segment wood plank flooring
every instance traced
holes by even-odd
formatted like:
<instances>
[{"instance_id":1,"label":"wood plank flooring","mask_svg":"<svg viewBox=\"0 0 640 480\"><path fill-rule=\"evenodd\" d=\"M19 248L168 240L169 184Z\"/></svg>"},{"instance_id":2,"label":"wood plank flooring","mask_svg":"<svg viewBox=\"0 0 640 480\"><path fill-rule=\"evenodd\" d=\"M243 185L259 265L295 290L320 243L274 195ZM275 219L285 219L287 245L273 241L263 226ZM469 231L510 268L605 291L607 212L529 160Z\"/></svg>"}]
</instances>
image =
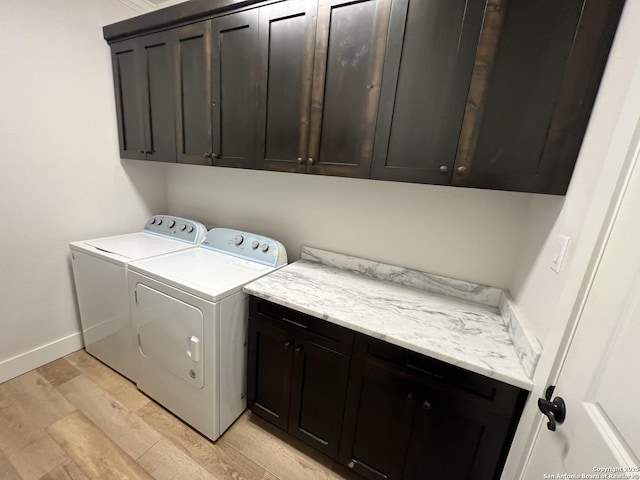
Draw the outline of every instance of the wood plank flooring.
<instances>
[{"instance_id":1,"label":"wood plank flooring","mask_svg":"<svg viewBox=\"0 0 640 480\"><path fill-rule=\"evenodd\" d=\"M0 480L145 480L362 480L357 475L246 411L218 441L211 442L137 390L135 385L81 350L4 383L0 384Z\"/></svg>"}]
</instances>

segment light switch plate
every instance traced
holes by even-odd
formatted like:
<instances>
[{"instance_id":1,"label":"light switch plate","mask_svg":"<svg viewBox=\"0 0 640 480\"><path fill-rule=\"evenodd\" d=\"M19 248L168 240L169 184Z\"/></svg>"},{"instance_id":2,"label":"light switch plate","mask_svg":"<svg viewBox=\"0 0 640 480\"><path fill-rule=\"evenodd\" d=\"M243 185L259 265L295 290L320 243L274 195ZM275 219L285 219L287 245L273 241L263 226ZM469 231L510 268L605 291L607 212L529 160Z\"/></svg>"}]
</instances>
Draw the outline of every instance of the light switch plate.
<instances>
[{"instance_id":1,"label":"light switch plate","mask_svg":"<svg viewBox=\"0 0 640 480\"><path fill-rule=\"evenodd\" d=\"M557 241L555 253L550 266L556 273L560 273L561 269L566 253L569 244L570 238L564 235L559 235Z\"/></svg>"}]
</instances>

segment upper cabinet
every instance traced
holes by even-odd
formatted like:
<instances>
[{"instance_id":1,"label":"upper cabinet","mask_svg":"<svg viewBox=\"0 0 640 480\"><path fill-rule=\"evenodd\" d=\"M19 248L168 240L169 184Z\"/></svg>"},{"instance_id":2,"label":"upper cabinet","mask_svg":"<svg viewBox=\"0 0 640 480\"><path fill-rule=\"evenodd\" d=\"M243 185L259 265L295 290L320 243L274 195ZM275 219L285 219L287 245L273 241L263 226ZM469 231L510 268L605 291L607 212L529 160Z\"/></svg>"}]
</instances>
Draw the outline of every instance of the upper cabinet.
<instances>
[{"instance_id":1,"label":"upper cabinet","mask_svg":"<svg viewBox=\"0 0 640 480\"><path fill-rule=\"evenodd\" d=\"M213 165L219 166L255 168L255 116L257 96L256 80L258 27L258 10L250 10L212 20L212 65L213 79L211 87L212 95L213 127Z\"/></svg>"},{"instance_id":2,"label":"upper cabinet","mask_svg":"<svg viewBox=\"0 0 640 480\"><path fill-rule=\"evenodd\" d=\"M158 161L204 164L206 159L204 154L211 151L211 123L208 103L210 70L209 52L210 22L204 22L140 37L113 44L112 50L117 116L121 156L125 158L144 159Z\"/></svg>"},{"instance_id":3,"label":"upper cabinet","mask_svg":"<svg viewBox=\"0 0 640 480\"><path fill-rule=\"evenodd\" d=\"M165 101L170 102L175 98L177 105L177 115L170 120L175 121L177 144L175 161L179 163L196 164L210 164L212 157L212 138L211 97L211 22L205 21L179 28L173 30L175 40L174 45L172 70L166 75L175 77L176 89L174 94L168 96Z\"/></svg>"},{"instance_id":4,"label":"upper cabinet","mask_svg":"<svg viewBox=\"0 0 640 480\"><path fill-rule=\"evenodd\" d=\"M394 4L389 31L389 40L386 54L371 178L438 184L448 184L451 178L478 41L485 11L485 0L396 0Z\"/></svg>"},{"instance_id":5,"label":"upper cabinet","mask_svg":"<svg viewBox=\"0 0 640 480\"><path fill-rule=\"evenodd\" d=\"M523 0L494 0L492 24L502 23L496 48L490 47L496 33L488 30L478 56L484 55L486 64L477 63L468 107L474 111L465 118L461 143L468 142L459 150L453 179L453 185L532 192L562 194L566 192L588 122L623 5L625 0L539 0L534 2ZM487 92L477 96L477 91ZM491 72L482 72L487 67Z\"/></svg>"},{"instance_id":6,"label":"upper cabinet","mask_svg":"<svg viewBox=\"0 0 640 480\"><path fill-rule=\"evenodd\" d=\"M143 115L142 100L143 91L139 77L139 61L138 42L134 39L112 45L111 51L113 70L120 154L122 158L145 159L146 142L144 131L145 127Z\"/></svg>"},{"instance_id":7,"label":"upper cabinet","mask_svg":"<svg viewBox=\"0 0 640 480\"><path fill-rule=\"evenodd\" d=\"M259 64L257 78L259 89L257 116L256 158L258 168L292 172L305 172L307 165L310 122L311 89L315 43L317 3L304 0L293 0L277 3L260 9Z\"/></svg>"},{"instance_id":8,"label":"upper cabinet","mask_svg":"<svg viewBox=\"0 0 640 480\"><path fill-rule=\"evenodd\" d=\"M120 43L112 49L120 147L121 157L162 161L175 161L175 136L173 118L174 114L173 89L173 78L171 74L171 55L170 34L162 33L146 36Z\"/></svg>"},{"instance_id":9,"label":"upper cabinet","mask_svg":"<svg viewBox=\"0 0 640 480\"><path fill-rule=\"evenodd\" d=\"M387 37L391 0L319 0L312 90L310 130L307 165L307 171L311 173L358 177L368 177L373 147L374 133L383 65L383 58Z\"/></svg>"},{"instance_id":10,"label":"upper cabinet","mask_svg":"<svg viewBox=\"0 0 640 480\"><path fill-rule=\"evenodd\" d=\"M391 0L322 0L318 3L295 0L260 8L260 96L258 114L258 163L261 168L274 170L358 177L368 177L373 147L375 125L391 5Z\"/></svg>"},{"instance_id":11,"label":"upper cabinet","mask_svg":"<svg viewBox=\"0 0 640 480\"><path fill-rule=\"evenodd\" d=\"M175 125L173 119L175 115L175 102L173 101L174 79L172 75L172 57L171 53L173 40L172 32L162 32L154 35L149 35L139 39L141 58L140 66L142 70L141 84L143 93L142 100L145 124L146 154L148 159L165 162L175 161Z\"/></svg>"},{"instance_id":12,"label":"upper cabinet","mask_svg":"<svg viewBox=\"0 0 640 480\"><path fill-rule=\"evenodd\" d=\"M255 165L254 124L257 91L255 73L258 31L258 11L249 11L234 14L116 43L112 47L121 153L121 157L203 165L231 166L251 168Z\"/></svg>"},{"instance_id":13,"label":"upper cabinet","mask_svg":"<svg viewBox=\"0 0 640 480\"><path fill-rule=\"evenodd\" d=\"M111 42L121 155L130 158L482 188L557 194L566 193L625 0L349 0L213 1L189 2L105 27L105 38Z\"/></svg>"}]
</instances>

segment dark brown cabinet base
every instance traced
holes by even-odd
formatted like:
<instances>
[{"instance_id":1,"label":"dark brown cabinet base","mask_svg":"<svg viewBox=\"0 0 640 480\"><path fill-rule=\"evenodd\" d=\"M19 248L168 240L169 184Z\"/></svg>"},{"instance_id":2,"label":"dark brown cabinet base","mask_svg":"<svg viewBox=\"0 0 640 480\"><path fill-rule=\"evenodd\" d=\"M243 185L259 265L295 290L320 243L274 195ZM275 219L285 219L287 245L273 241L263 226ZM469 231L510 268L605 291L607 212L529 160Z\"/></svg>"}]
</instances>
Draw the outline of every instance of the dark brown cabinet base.
<instances>
[{"instance_id":1,"label":"dark brown cabinet base","mask_svg":"<svg viewBox=\"0 0 640 480\"><path fill-rule=\"evenodd\" d=\"M368 479L411 480L439 479L443 478L461 480L499 478L527 393L520 389L429 358L363 335L356 335L340 451L339 461Z\"/></svg>"},{"instance_id":2,"label":"dark brown cabinet base","mask_svg":"<svg viewBox=\"0 0 640 480\"><path fill-rule=\"evenodd\" d=\"M447 478L465 480L481 480L499 478L527 393L521 389L409 351L261 299L250 297L248 394L249 407L256 414L371 480L388 479L422 480Z\"/></svg>"},{"instance_id":3,"label":"dark brown cabinet base","mask_svg":"<svg viewBox=\"0 0 640 480\"><path fill-rule=\"evenodd\" d=\"M306 315L252 297L250 304L249 343L248 398L249 407L258 415L333 458L337 458L348 382L353 332Z\"/></svg>"}]
</instances>

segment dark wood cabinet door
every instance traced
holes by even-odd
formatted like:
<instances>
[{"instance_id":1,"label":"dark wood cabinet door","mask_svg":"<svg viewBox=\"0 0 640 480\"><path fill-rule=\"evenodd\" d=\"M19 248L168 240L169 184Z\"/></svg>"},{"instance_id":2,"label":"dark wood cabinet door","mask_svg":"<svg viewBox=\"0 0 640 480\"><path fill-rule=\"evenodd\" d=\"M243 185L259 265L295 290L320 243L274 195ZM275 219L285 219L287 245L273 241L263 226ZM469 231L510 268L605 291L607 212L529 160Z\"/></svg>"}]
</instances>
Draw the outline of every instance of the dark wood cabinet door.
<instances>
[{"instance_id":1,"label":"dark wood cabinet door","mask_svg":"<svg viewBox=\"0 0 640 480\"><path fill-rule=\"evenodd\" d=\"M292 369L293 365L293 336L291 331L275 327L273 322L253 319L249 320L248 371L248 405L254 413L285 430L288 428Z\"/></svg>"},{"instance_id":2,"label":"dark wood cabinet door","mask_svg":"<svg viewBox=\"0 0 640 480\"><path fill-rule=\"evenodd\" d=\"M368 178L370 169L385 50L392 0L319 0L312 93L311 124L307 171L313 173Z\"/></svg>"},{"instance_id":3,"label":"dark wood cabinet door","mask_svg":"<svg viewBox=\"0 0 640 480\"><path fill-rule=\"evenodd\" d=\"M394 2L389 30L373 159L371 178L389 180L437 184L449 184L455 158L481 26L483 22L486 0L400 0Z\"/></svg>"},{"instance_id":4,"label":"dark wood cabinet door","mask_svg":"<svg viewBox=\"0 0 640 480\"><path fill-rule=\"evenodd\" d=\"M213 164L219 166L255 168L255 129L257 47L258 31L258 10L253 9L212 20L212 93L213 125Z\"/></svg>"},{"instance_id":5,"label":"dark wood cabinet door","mask_svg":"<svg viewBox=\"0 0 640 480\"><path fill-rule=\"evenodd\" d=\"M202 165L211 164L212 142L211 91L211 25L209 21L205 21L182 27L173 30L174 53L174 65L176 85L177 114L175 118L177 146L177 162L181 163Z\"/></svg>"},{"instance_id":6,"label":"dark wood cabinet door","mask_svg":"<svg viewBox=\"0 0 640 480\"><path fill-rule=\"evenodd\" d=\"M140 45L144 116L146 129L146 159L161 162L176 162L175 119L174 74L172 56L171 33L165 32L156 34L144 36L139 38Z\"/></svg>"},{"instance_id":7,"label":"dark wood cabinet door","mask_svg":"<svg viewBox=\"0 0 640 480\"><path fill-rule=\"evenodd\" d=\"M257 167L261 169L303 173L307 170L311 84L313 66L317 3L312 1L300 0L293 0L260 8L259 16L259 61L258 78L259 86L256 149Z\"/></svg>"},{"instance_id":8,"label":"dark wood cabinet door","mask_svg":"<svg viewBox=\"0 0 640 480\"><path fill-rule=\"evenodd\" d=\"M416 407L416 393L412 391L412 386L406 375L399 374L392 369L382 368L355 358L352 365L339 457L339 461L361 475L371 480L378 480L382 479L397 480L401 478L404 460L409 441L414 412Z\"/></svg>"},{"instance_id":9,"label":"dark wood cabinet door","mask_svg":"<svg viewBox=\"0 0 640 480\"><path fill-rule=\"evenodd\" d=\"M565 194L573 170L624 1L620 0L568 0L564 1L544 0L533 2L518 0L508 2L506 13L494 64L474 155L460 161L456 166L466 168L464 175L453 175L454 185L558 194Z\"/></svg>"},{"instance_id":10,"label":"dark wood cabinet door","mask_svg":"<svg viewBox=\"0 0 640 480\"><path fill-rule=\"evenodd\" d=\"M331 457L337 460L349 373L350 358L328 349L309 340L296 339L296 346L294 350L294 362L292 382L291 405L288 432Z\"/></svg>"},{"instance_id":11,"label":"dark wood cabinet door","mask_svg":"<svg viewBox=\"0 0 640 480\"><path fill-rule=\"evenodd\" d=\"M510 418L501 418L478 407L475 399L461 391L449 393L444 385L442 390L425 393L420 396L413 420L413 426L407 450L402 476L403 480L423 480L428 471L429 478L445 478L455 480L491 480L499 477L505 458Z\"/></svg>"},{"instance_id":12,"label":"dark wood cabinet door","mask_svg":"<svg viewBox=\"0 0 640 480\"><path fill-rule=\"evenodd\" d=\"M120 152L121 158L138 159L146 159L146 147L143 114L142 86L140 81L139 64L139 44L135 39L112 44L111 49L116 107Z\"/></svg>"}]
</instances>

